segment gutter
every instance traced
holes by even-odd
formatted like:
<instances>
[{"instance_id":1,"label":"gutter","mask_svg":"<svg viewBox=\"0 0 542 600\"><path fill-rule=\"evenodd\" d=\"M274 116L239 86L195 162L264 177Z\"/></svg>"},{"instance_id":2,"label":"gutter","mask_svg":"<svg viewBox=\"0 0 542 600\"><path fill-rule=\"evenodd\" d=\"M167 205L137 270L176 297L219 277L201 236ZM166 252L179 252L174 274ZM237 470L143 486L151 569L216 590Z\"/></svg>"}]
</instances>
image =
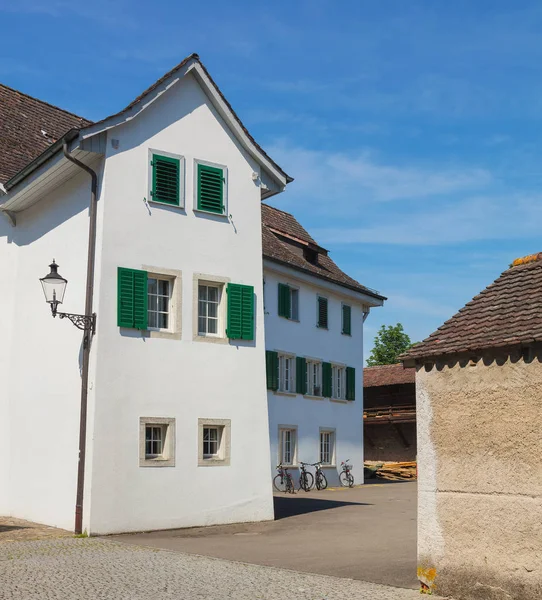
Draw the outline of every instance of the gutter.
<instances>
[{"instance_id":1,"label":"gutter","mask_svg":"<svg viewBox=\"0 0 542 600\"><path fill-rule=\"evenodd\" d=\"M75 516L75 534L82 534L84 487L86 448L87 426L88 387L89 371L90 347L92 337L92 331L85 329L83 337L81 388L80 424L79 439L79 452ZM85 305L85 316L92 317L94 285L97 208L97 189L98 177L95 171L72 156L68 151L68 140L65 135L62 141L62 150L65 158L88 173L91 177L91 189L89 223L89 232ZM75 130L71 130L68 134L75 131L74 137L79 133Z\"/></svg>"}]
</instances>

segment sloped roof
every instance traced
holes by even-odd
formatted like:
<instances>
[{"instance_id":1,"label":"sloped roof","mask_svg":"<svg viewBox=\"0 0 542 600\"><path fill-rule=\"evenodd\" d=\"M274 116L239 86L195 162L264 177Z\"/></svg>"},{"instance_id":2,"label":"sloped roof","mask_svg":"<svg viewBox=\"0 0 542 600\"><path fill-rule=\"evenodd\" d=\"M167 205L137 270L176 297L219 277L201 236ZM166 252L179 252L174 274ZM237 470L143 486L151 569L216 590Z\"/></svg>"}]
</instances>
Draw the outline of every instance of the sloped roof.
<instances>
[{"instance_id":1,"label":"sloped roof","mask_svg":"<svg viewBox=\"0 0 542 600\"><path fill-rule=\"evenodd\" d=\"M201 61L197 53L187 57L155 82L122 110L95 123L42 101L0 84L0 183L6 183L32 161L42 154L48 147L73 129L81 129L94 125L98 125L129 111L190 61L197 62L243 132L258 151L282 174L288 183L294 180L282 170L254 139L233 109Z\"/></svg>"},{"instance_id":2,"label":"sloped roof","mask_svg":"<svg viewBox=\"0 0 542 600\"><path fill-rule=\"evenodd\" d=\"M380 300L387 299L374 291L362 285L342 271L327 254L327 251L320 247L291 214L262 203L262 231L263 253L264 258L280 263L350 289L370 296ZM316 264L308 261L304 256L302 249L304 245L318 252L318 260Z\"/></svg>"},{"instance_id":3,"label":"sloped roof","mask_svg":"<svg viewBox=\"0 0 542 600\"><path fill-rule=\"evenodd\" d=\"M81 128L90 125L90 121L57 107L27 95L0 83L0 184L6 182L71 129Z\"/></svg>"},{"instance_id":4,"label":"sloped roof","mask_svg":"<svg viewBox=\"0 0 542 600\"><path fill-rule=\"evenodd\" d=\"M427 338L400 357L402 360L427 358L469 352L475 353L488 349L526 344L542 341L542 253L519 259L488 287L470 301L462 309Z\"/></svg>"},{"instance_id":5,"label":"sloped roof","mask_svg":"<svg viewBox=\"0 0 542 600\"><path fill-rule=\"evenodd\" d=\"M404 368L402 364L398 364L367 367L363 369L363 384L364 388L404 384L415 383L416 368Z\"/></svg>"}]
</instances>

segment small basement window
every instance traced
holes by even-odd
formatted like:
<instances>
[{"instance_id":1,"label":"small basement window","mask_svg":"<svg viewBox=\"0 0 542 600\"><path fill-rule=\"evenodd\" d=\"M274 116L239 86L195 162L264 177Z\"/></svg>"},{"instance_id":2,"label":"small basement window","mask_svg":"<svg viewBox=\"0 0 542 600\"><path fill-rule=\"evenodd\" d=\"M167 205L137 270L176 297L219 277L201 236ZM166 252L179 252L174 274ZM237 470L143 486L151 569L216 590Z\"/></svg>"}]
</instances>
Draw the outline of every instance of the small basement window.
<instances>
[{"instance_id":1,"label":"small basement window","mask_svg":"<svg viewBox=\"0 0 542 600\"><path fill-rule=\"evenodd\" d=\"M171 418L149 417L140 417L140 432L139 451L140 467L153 466L175 466L174 446L175 436L175 419Z\"/></svg>"}]
</instances>

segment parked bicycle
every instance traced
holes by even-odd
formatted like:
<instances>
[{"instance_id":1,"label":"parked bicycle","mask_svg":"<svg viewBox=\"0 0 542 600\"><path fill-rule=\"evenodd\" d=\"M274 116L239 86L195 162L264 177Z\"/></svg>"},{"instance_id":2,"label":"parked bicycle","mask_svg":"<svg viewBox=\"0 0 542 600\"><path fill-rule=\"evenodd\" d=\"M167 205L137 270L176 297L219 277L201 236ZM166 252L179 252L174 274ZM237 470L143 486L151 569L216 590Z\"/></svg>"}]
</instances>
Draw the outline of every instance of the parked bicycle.
<instances>
[{"instance_id":1,"label":"parked bicycle","mask_svg":"<svg viewBox=\"0 0 542 600\"><path fill-rule=\"evenodd\" d=\"M348 460L341 462L342 471L339 476L341 484L345 487L353 487L354 483L354 478L351 473L352 465L348 464L350 459L346 459Z\"/></svg>"},{"instance_id":2,"label":"parked bicycle","mask_svg":"<svg viewBox=\"0 0 542 600\"><path fill-rule=\"evenodd\" d=\"M302 488L305 492L309 492L312 487L314 482L314 478L311 472L307 471L306 468L308 466L313 466L308 463L300 462L301 467L301 471L299 479L300 490Z\"/></svg>"},{"instance_id":3,"label":"parked bicycle","mask_svg":"<svg viewBox=\"0 0 542 600\"><path fill-rule=\"evenodd\" d=\"M323 471L321 463L315 463L311 465L316 469L314 478L315 480L315 485L318 490L325 490L328 484L327 480Z\"/></svg>"},{"instance_id":4,"label":"parked bicycle","mask_svg":"<svg viewBox=\"0 0 542 600\"><path fill-rule=\"evenodd\" d=\"M273 481L273 484L276 490L281 492L288 493L295 493L295 488L293 479L291 474L288 472L288 468L284 466L281 463L276 467L279 472L275 477Z\"/></svg>"}]
</instances>

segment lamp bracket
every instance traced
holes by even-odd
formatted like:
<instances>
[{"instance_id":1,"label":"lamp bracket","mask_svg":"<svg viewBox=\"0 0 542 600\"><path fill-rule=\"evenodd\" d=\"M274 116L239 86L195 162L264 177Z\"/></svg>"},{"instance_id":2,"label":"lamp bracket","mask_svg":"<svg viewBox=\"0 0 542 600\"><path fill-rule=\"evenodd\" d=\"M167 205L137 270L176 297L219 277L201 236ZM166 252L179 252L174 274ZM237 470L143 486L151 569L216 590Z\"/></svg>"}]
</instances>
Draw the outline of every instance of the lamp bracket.
<instances>
[{"instance_id":1,"label":"lamp bracket","mask_svg":"<svg viewBox=\"0 0 542 600\"><path fill-rule=\"evenodd\" d=\"M96 319L96 315L94 312L91 316L85 315L74 314L68 313L57 312L52 316L57 316L61 319L67 318L79 329L85 331L90 331L95 334Z\"/></svg>"}]
</instances>

